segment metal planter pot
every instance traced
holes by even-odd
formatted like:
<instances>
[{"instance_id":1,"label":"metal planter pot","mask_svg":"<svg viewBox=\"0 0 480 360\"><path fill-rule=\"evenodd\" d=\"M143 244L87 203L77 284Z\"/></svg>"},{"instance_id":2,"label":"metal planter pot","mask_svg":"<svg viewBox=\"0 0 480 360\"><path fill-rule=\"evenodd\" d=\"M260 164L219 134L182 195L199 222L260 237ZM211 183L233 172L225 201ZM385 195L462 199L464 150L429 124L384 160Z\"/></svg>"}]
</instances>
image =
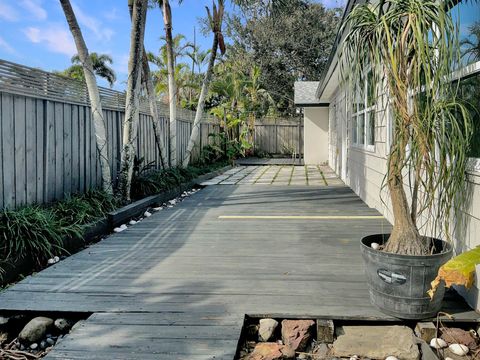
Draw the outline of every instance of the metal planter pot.
<instances>
[{"instance_id":1,"label":"metal planter pot","mask_svg":"<svg viewBox=\"0 0 480 360\"><path fill-rule=\"evenodd\" d=\"M390 234L378 234L365 237L361 241L361 251L365 264L365 268L371 301L376 306L383 312L392 316L404 319L420 319L434 317L440 310L446 287L440 285L432 301L426 292L430 289L430 284L437 275L439 268L452 257L452 246L445 241L434 239L436 249L438 249L438 253L426 256L415 256L392 254L372 249L370 244L375 243L383 244L388 238Z\"/></svg>"}]
</instances>

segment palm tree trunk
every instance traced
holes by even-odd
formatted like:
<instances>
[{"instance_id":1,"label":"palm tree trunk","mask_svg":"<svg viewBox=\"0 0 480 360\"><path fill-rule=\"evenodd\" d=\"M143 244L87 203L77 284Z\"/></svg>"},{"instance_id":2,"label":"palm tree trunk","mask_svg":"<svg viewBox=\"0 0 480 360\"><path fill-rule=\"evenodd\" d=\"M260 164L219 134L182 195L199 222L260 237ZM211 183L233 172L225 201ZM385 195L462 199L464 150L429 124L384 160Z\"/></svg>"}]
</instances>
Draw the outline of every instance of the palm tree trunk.
<instances>
[{"instance_id":1,"label":"palm tree trunk","mask_svg":"<svg viewBox=\"0 0 480 360\"><path fill-rule=\"evenodd\" d=\"M100 159L100 164L102 176L102 189L109 194L113 194L112 180L107 143L107 135L100 96L93 68L86 45L72 7L69 0L60 0L66 19L75 42L79 58L83 67L90 103L93 119L95 134L97 149Z\"/></svg>"},{"instance_id":2,"label":"palm tree trunk","mask_svg":"<svg viewBox=\"0 0 480 360\"><path fill-rule=\"evenodd\" d=\"M170 166L177 166L177 144L176 137L177 129L176 114L177 94L175 78L173 43L172 30L172 18L170 5L168 0L163 0L162 6L162 10L164 22L166 39L167 57L168 80L169 88L169 99L170 121Z\"/></svg>"},{"instance_id":3,"label":"palm tree trunk","mask_svg":"<svg viewBox=\"0 0 480 360\"><path fill-rule=\"evenodd\" d=\"M196 111L195 119L193 124L192 131L190 136L189 141L183 162L183 166L186 167L189 165L191 158L191 154L193 150L199 139L200 129L201 124L200 123L204 113L204 109L206 97L208 93L208 89L211 79L213 73L213 69L219 44L219 40L218 33L215 33L212 48L212 50L206 74L203 81L200 95Z\"/></svg>"},{"instance_id":4,"label":"palm tree trunk","mask_svg":"<svg viewBox=\"0 0 480 360\"><path fill-rule=\"evenodd\" d=\"M125 114L125 118L123 126L123 146L121 160L121 169L119 189L122 200L126 202L130 202L130 193L135 153L135 143L137 135L139 116L139 102L141 86L142 61L144 45L144 37L148 0L134 0L133 6L130 51L130 55L128 67L128 74Z\"/></svg>"},{"instance_id":5,"label":"palm tree trunk","mask_svg":"<svg viewBox=\"0 0 480 360\"><path fill-rule=\"evenodd\" d=\"M159 152L161 163L162 168L165 168L168 159L165 159L165 155L167 151L166 148L161 131L160 119L160 115L158 110L155 91L154 86L152 80L150 76L150 68L148 63L147 56L145 49L143 51L143 57L142 61L144 81L146 87L149 104L152 117L152 123L154 131L156 145Z\"/></svg>"},{"instance_id":6,"label":"palm tree trunk","mask_svg":"<svg viewBox=\"0 0 480 360\"><path fill-rule=\"evenodd\" d=\"M156 96L152 80L150 74L150 69L146 51L144 46L143 48L142 63L142 67L143 81L145 85L152 117L152 123L154 132L155 140L159 154L162 168L166 168L165 167L166 162L164 157L166 153L166 149L161 132L160 119L159 113L157 105ZM133 0L129 0L128 4L130 16L132 20L133 6Z\"/></svg>"},{"instance_id":7,"label":"palm tree trunk","mask_svg":"<svg viewBox=\"0 0 480 360\"><path fill-rule=\"evenodd\" d=\"M406 148L407 144L404 136L400 136L401 130L395 136L398 143L397 147L391 152L388 162L389 169L387 183L390 194L394 219L394 225L390 236L385 246L385 251L393 253L409 255L427 255L429 251L429 245L419 233L416 223L416 217L410 210L404 186L402 170L406 155ZM403 131L408 131L406 127Z\"/></svg>"}]
</instances>

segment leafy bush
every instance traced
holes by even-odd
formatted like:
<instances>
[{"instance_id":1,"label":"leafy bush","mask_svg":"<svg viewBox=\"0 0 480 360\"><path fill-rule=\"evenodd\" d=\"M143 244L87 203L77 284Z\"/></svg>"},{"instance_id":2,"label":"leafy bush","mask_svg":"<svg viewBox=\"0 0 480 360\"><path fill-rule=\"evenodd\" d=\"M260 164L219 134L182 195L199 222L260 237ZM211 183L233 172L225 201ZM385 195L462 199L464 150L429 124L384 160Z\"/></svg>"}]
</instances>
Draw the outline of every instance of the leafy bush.
<instances>
[{"instance_id":1,"label":"leafy bush","mask_svg":"<svg viewBox=\"0 0 480 360\"><path fill-rule=\"evenodd\" d=\"M226 162L217 162L207 166L199 164L195 166L190 166L185 168L181 167L170 168L161 170L139 171L135 173L132 180L131 195L132 199L138 199L172 189L182 184L192 180L202 175L226 165Z\"/></svg>"},{"instance_id":2,"label":"leafy bush","mask_svg":"<svg viewBox=\"0 0 480 360\"><path fill-rule=\"evenodd\" d=\"M117 208L118 204L114 197L100 190L90 190L84 194L75 195L54 204L51 209L59 220L66 224L77 224L82 225L90 223L97 219L105 216L109 212Z\"/></svg>"},{"instance_id":3,"label":"leafy bush","mask_svg":"<svg viewBox=\"0 0 480 360\"><path fill-rule=\"evenodd\" d=\"M31 257L38 265L48 259L65 251L62 247L64 238L80 238L85 224L93 222L97 219L105 216L107 212L114 210L117 206L117 202L113 197L99 190L90 190L84 194L74 195L64 200L59 201L48 207L44 207L37 205L31 205L13 210L6 209L0 212L0 255L3 260L10 262L26 257ZM0 276L2 269L0 267Z\"/></svg>"},{"instance_id":4,"label":"leafy bush","mask_svg":"<svg viewBox=\"0 0 480 360\"><path fill-rule=\"evenodd\" d=\"M69 224L58 218L54 212L49 209L41 207L37 205L33 205L14 210L5 210L0 213L0 252L4 260L8 261L24 257L30 255L38 262L54 255L62 251L62 241L66 236L77 237L81 237L81 227L75 224Z\"/></svg>"}]
</instances>

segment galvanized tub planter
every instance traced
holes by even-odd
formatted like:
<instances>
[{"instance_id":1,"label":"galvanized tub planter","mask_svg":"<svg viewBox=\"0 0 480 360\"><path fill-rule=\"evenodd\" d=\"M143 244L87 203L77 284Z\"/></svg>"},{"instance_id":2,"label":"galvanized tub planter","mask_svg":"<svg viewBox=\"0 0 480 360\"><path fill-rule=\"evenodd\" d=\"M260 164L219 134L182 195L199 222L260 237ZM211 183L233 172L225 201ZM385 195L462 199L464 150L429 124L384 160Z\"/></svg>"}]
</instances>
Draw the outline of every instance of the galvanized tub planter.
<instances>
[{"instance_id":1,"label":"galvanized tub planter","mask_svg":"<svg viewBox=\"0 0 480 360\"><path fill-rule=\"evenodd\" d=\"M421 256L399 255L376 250L371 247L372 243L385 244L390 234L376 234L365 237L361 240L361 251L365 264L365 268L371 301L376 306L384 313L402 319L420 319L434 317L440 309L446 288L441 283L432 300L427 293L430 288L430 284L437 275L439 268L452 257L452 246L443 240L433 239L436 251L433 255Z\"/></svg>"}]
</instances>

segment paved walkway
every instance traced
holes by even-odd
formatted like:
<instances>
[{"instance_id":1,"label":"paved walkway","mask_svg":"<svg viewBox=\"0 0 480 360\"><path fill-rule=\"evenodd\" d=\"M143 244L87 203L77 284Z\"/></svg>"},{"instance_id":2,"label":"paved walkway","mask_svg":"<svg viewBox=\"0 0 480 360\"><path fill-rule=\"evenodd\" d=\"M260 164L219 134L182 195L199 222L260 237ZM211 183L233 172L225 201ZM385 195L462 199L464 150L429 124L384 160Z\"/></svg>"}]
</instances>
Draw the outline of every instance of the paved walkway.
<instances>
[{"instance_id":1,"label":"paved walkway","mask_svg":"<svg viewBox=\"0 0 480 360\"><path fill-rule=\"evenodd\" d=\"M369 208L346 186L299 186L290 184L274 186L228 185L209 186L172 208L165 209L120 233L110 237L21 282L0 294L0 309L47 311L81 311L94 313L57 345L49 355L48 359L173 359L196 360L233 358L245 315L295 316L346 318L390 319L370 306L359 248L359 239L365 235L389 229L389 224L374 210ZM231 176L251 169L241 168Z\"/></svg>"},{"instance_id":2,"label":"paved walkway","mask_svg":"<svg viewBox=\"0 0 480 360\"><path fill-rule=\"evenodd\" d=\"M318 165L306 165L302 166L286 165L265 165L263 166L242 166L236 167L215 178L205 182L201 185L266 185L295 186L299 185L328 186L343 186L344 184L328 166Z\"/></svg>"}]
</instances>

